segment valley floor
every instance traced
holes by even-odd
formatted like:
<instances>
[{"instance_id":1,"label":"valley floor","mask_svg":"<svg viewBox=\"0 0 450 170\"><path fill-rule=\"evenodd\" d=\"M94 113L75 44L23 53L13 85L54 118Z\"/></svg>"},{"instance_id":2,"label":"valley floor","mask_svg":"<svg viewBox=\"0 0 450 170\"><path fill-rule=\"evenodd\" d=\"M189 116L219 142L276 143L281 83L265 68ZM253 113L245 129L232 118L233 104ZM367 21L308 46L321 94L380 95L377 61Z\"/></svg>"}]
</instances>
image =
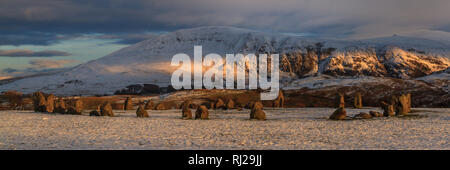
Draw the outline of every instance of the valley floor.
<instances>
[{"instance_id":1,"label":"valley floor","mask_svg":"<svg viewBox=\"0 0 450 170\"><path fill-rule=\"evenodd\" d=\"M155 111L149 109L150 118L135 118L135 110L125 111L114 110L117 117L92 117L85 115L69 115L38 113L27 111L0 111L0 148L9 150L18 149L240 149L366 149L439 149L450 150L450 108L414 108L410 116L405 117L377 118L366 120L356 120L334 121L326 119L335 110L331 108L302 108L276 109L266 108L268 121L248 121L248 110L236 111L210 110L210 120L180 120L181 110ZM352 116L362 111L366 112L373 110L382 111L378 108L351 109L347 109L348 116Z\"/></svg>"}]
</instances>

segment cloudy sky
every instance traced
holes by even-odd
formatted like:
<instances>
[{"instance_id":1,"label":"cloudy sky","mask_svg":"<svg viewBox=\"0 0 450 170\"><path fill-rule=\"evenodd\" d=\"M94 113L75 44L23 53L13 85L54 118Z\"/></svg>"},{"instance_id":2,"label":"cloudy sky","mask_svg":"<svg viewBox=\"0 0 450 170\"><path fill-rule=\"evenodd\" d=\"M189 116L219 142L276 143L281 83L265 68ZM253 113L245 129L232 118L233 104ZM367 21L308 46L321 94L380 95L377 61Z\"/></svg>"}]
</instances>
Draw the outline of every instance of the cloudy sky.
<instances>
[{"instance_id":1,"label":"cloudy sky","mask_svg":"<svg viewBox=\"0 0 450 170\"><path fill-rule=\"evenodd\" d=\"M73 66L105 55L118 49L145 39L151 34L159 34L179 29L215 25L233 26L272 32L281 32L323 37L342 38L365 38L385 36L428 30L450 32L450 0L444 0L268 0L114 0L0 0L0 76L13 76L42 71L49 71Z\"/></svg>"}]
</instances>

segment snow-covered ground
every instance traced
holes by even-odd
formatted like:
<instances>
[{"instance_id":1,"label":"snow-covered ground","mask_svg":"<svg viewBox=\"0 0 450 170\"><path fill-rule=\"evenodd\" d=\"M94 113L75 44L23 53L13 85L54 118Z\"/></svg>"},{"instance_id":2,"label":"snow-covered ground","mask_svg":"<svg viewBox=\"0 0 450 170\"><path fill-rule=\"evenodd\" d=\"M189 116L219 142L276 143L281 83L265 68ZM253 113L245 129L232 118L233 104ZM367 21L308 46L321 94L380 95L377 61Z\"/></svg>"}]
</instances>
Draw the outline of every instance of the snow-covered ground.
<instances>
[{"instance_id":1,"label":"snow-covered ground","mask_svg":"<svg viewBox=\"0 0 450 170\"><path fill-rule=\"evenodd\" d=\"M439 149L450 150L450 108L413 108L413 113L409 117L376 118L365 120L332 121L326 118L335 110L331 108L306 108L276 109L266 108L268 121L248 121L248 110L210 111L210 120L180 120L180 110L157 111L149 110L150 118L136 118L134 111L115 111L116 117L92 117L85 115L68 115L35 113L28 111L0 111L0 149ZM382 111L378 108L366 108L362 109L346 109L350 117L362 111L366 112L373 110Z\"/></svg>"}]
</instances>

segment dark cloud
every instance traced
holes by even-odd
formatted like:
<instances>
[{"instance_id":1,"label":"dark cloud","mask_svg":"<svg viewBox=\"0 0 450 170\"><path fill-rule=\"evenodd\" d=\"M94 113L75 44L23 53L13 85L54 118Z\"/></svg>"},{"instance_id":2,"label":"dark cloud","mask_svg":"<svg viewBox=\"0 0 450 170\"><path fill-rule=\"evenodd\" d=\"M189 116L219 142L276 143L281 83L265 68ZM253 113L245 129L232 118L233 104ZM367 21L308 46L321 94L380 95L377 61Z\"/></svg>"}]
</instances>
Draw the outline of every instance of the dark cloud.
<instances>
[{"instance_id":1,"label":"dark cloud","mask_svg":"<svg viewBox=\"0 0 450 170\"><path fill-rule=\"evenodd\" d=\"M0 57L45 57L64 56L69 56L72 54L65 52L53 50L35 51L24 49L14 49L12 50L0 50Z\"/></svg>"},{"instance_id":2,"label":"dark cloud","mask_svg":"<svg viewBox=\"0 0 450 170\"><path fill-rule=\"evenodd\" d=\"M16 45L14 46L23 45L51 45L57 43L58 43L63 40L72 39L81 36L81 34L60 34L48 32L38 32L27 30L30 32L28 32L24 30L24 32L13 32L15 31L0 32L1 37L0 40L0 45Z\"/></svg>"},{"instance_id":3,"label":"dark cloud","mask_svg":"<svg viewBox=\"0 0 450 170\"><path fill-rule=\"evenodd\" d=\"M12 73L19 72L19 70L17 69L10 68L6 68L2 70L1 73L11 74Z\"/></svg>"},{"instance_id":4,"label":"dark cloud","mask_svg":"<svg viewBox=\"0 0 450 170\"><path fill-rule=\"evenodd\" d=\"M0 40L0 44L50 44L60 41L58 35L65 35L99 33L107 35L114 35L139 34L147 32L172 31L177 29L201 26L222 25L281 32L299 33L304 32L312 33L322 36L368 37L373 36L391 35L395 33L408 32L415 30L434 29L447 30L450 23L450 1L446 0L339 0L225 0L221 1L201 0L132 0L64 0L42 0L38 1L20 0L5 0L0 7L0 34L9 36L4 40ZM134 38L123 36L119 43L132 43L142 40L146 36ZM20 37L21 33L34 32L49 34L36 35L27 35Z\"/></svg>"},{"instance_id":5,"label":"dark cloud","mask_svg":"<svg viewBox=\"0 0 450 170\"><path fill-rule=\"evenodd\" d=\"M103 39L116 39L115 43L124 44L134 44L141 41L148 39L155 36L155 34L145 33L141 33L143 34L120 34L112 35L114 34L108 35L91 36L87 36L90 38Z\"/></svg>"}]
</instances>

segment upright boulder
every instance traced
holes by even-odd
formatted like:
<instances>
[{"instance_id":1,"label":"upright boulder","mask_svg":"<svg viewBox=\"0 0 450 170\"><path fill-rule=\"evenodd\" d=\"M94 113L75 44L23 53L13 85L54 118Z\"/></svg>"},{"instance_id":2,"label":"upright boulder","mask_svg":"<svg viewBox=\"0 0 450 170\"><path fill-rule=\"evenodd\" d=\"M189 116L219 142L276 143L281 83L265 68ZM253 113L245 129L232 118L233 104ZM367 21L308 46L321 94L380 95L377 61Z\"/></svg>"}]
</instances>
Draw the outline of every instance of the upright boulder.
<instances>
[{"instance_id":1,"label":"upright boulder","mask_svg":"<svg viewBox=\"0 0 450 170\"><path fill-rule=\"evenodd\" d=\"M337 109L329 118L329 119L336 120L344 120L346 117L346 111L344 107L341 107Z\"/></svg>"},{"instance_id":2,"label":"upright boulder","mask_svg":"<svg viewBox=\"0 0 450 170\"><path fill-rule=\"evenodd\" d=\"M354 100L354 108L362 108L362 97L360 92L356 92L358 93L355 93Z\"/></svg>"},{"instance_id":3,"label":"upright boulder","mask_svg":"<svg viewBox=\"0 0 450 170\"><path fill-rule=\"evenodd\" d=\"M34 111L37 112L45 112L46 99L45 98L42 92L36 91L38 92L33 93L32 96L32 100L34 108Z\"/></svg>"},{"instance_id":4,"label":"upright boulder","mask_svg":"<svg viewBox=\"0 0 450 170\"><path fill-rule=\"evenodd\" d=\"M182 119L192 119L192 113L190 108L188 107L190 106L185 105L187 106L183 106L182 111Z\"/></svg>"},{"instance_id":5,"label":"upright boulder","mask_svg":"<svg viewBox=\"0 0 450 170\"><path fill-rule=\"evenodd\" d=\"M46 98L45 105L45 112L52 113L53 113L54 109L54 96L53 94L49 94Z\"/></svg>"},{"instance_id":6,"label":"upright boulder","mask_svg":"<svg viewBox=\"0 0 450 170\"><path fill-rule=\"evenodd\" d=\"M387 117L394 116L395 114L394 106L393 104L389 104L385 102L381 102L381 106L383 110L383 116Z\"/></svg>"},{"instance_id":7,"label":"upright boulder","mask_svg":"<svg viewBox=\"0 0 450 170\"><path fill-rule=\"evenodd\" d=\"M260 102L255 102L252 107L250 114L250 119L262 120L266 120L266 116L264 111L263 110L263 104Z\"/></svg>"},{"instance_id":8,"label":"upright boulder","mask_svg":"<svg viewBox=\"0 0 450 170\"><path fill-rule=\"evenodd\" d=\"M410 113L411 111L411 102L412 104L411 98L411 94L409 93L407 93L406 96L408 102L407 103L408 108L407 106L407 112Z\"/></svg>"},{"instance_id":9,"label":"upright boulder","mask_svg":"<svg viewBox=\"0 0 450 170\"><path fill-rule=\"evenodd\" d=\"M345 107L345 103L344 96L342 93L337 93L335 97L335 107L338 108L343 108Z\"/></svg>"},{"instance_id":10,"label":"upright boulder","mask_svg":"<svg viewBox=\"0 0 450 170\"><path fill-rule=\"evenodd\" d=\"M97 106L97 109L90 112L89 115L90 116L101 116L100 110L100 106L101 105Z\"/></svg>"},{"instance_id":11,"label":"upright boulder","mask_svg":"<svg viewBox=\"0 0 450 170\"><path fill-rule=\"evenodd\" d=\"M145 108L144 106L145 110L152 110L154 108L154 104L152 100L150 100L145 104Z\"/></svg>"},{"instance_id":12,"label":"upright boulder","mask_svg":"<svg viewBox=\"0 0 450 170\"><path fill-rule=\"evenodd\" d=\"M231 99L229 99L226 105L226 109L234 109L235 108L235 104L233 100Z\"/></svg>"},{"instance_id":13,"label":"upright boulder","mask_svg":"<svg viewBox=\"0 0 450 170\"><path fill-rule=\"evenodd\" d=\"M54 105L55 109L54 107L54 113L59 113L64 114L66 113L66 109L67 109L66 105L63 99L64 98L60 98L57 100L55 100Z\"/></svg>"},{"instance_id":14,"label":"upright boulder","mask_svg":"<svg viewBox=\"0 0 450 170\"><path fill-rule=\"evenodd\" d=\"M284 104L285 100L284 95L282 91L283 90L279 90L278 96L273 102L273 107L284 107Z\"/></svg>"},{"instance_id":15,"label":"upright boulder","mask_svg":"<svg viewBox=\"0 0 450 170\"><path fill-rule=\"evenodd\" d=\"M219 109L223 109L225 106L225 104L222 99L218 98L215 104L215 107L213 108Z\"/></svg>"},{"instance_id":16,"label":"upright boulder","mask_svg":"<svg viewBox=\"0 0 450 170\"><path fill-rule=\"evenodd\" d=\"M124 104L124 110L133 110L133 106L132 99L131 97L127 97Z\"/></svg>"},{"instance_id":17,"label":"upright boulder","mask_svg":"<svg viewBox=\"0 0 450 170\"><path fill-rule=\"evenodd\" d=\"M148 113L145 109L145 108L141 103L138 107L138 110L137 108L136 113L137 117L149 117Z\"/></svg>"},{"instance_id":18,"label":"upright boulder","mask_svg":"<svg viewBox=\"0 0 450 170\"><path fill-rule=\"evenodd\" d=\"M83 111L83 102L81 100L77 99L76 99L73 104L73 106L70 106L67 111L66 113L68 114L81 115Z\"/></svg>"},{"instance_id":19,"label":"upright boulder","mask_svg":"<svg viewBox=\"0 0 450 170\"><path fill-rule=\"evenodd\" d=\"M195 118L196 119L209 119L209 112L207 108L205 108L207 107L202 105L198 107L196 111Z\"/></svg>"},{"instance_id":20,"label":"upright boulder","mask_svg":"<svg viewBox=\"0 0 450 170\"><path fill-rule=\"evenodd\" d=\"M107 101L103 103L100 108L100 115L103 116L107 116L114 117L114 115L111 103L108 101Z\"/></svg>"},{"instance_id":21,"label":"upright boulder","mask_svg":"<svg viewBox=\"0 0 450 170\"><path fill-rule=\"evenodd\" d=\"M395 115L407 115L411 110L411 98L410 94L401 94L403 95L396 96L392 96L391 101L391 102L394 107Z\"/></svg>"}]
</instances>

